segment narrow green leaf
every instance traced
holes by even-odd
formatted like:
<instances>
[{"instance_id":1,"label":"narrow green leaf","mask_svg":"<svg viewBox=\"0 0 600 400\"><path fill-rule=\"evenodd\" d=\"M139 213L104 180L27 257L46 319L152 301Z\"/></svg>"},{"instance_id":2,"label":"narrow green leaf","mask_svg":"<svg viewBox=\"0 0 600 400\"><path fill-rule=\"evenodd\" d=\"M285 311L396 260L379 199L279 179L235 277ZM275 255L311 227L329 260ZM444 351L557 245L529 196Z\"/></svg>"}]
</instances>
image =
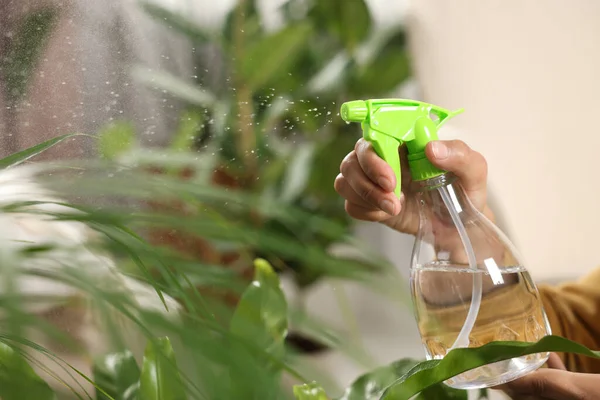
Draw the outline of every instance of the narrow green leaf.
<instances>
[{"instance_id":1,"label":"narrow green leaf","mask_svg":"<svg viewBox=\"0 0 600 400\"><path fill-rule=\"evenodd\" d=\"M53 8L46 8L32 13L24 17L19 27L11 40L7 53L0 58L0 69L3 73L3 80L5 83L5 91L4 95L11 105L18 103L26 93L28 84L39 59L41 53L57 18L57 10Z\"/></svg>"},{"instance_id":2,"label":"narrow green leaf","mask_svg":"<svg viewBox=\"0 0 600 400\"><path fill-rule=\"evenodd\" d=\"M299 385L294 386L293 391L294 395L297 400L329 400L325 392L319 385L315 383Z\"/></svg>"},{"instance_id":3,"label":"narrow green leaf","mask_svg":"<svg viewBox=\"0 0 600 400\"><path fill-rule=\"evenodd\" d=\"M600 359L600 351L593 351L580 344L558 336L546 336L536 343L518 342L492 342L478 348L467 348L451 350L442 360L430 360L418 364L387 389L382 396L382 400L407 400L416 394L457 375L484 365L491 364L495 362L537 353L554 352L574 353Z\"/></svg>"},{"instance_id":4,"label":"narrow green leaf","mask_svg":"<svg viewBox=\"0 0 600 400\"><path fill-rule=\"evenodd\" d=\"M107 400L111 398L115 400L127 400L128 394L139 384L140 370L132 353L128 351L122 352L109 354L99 359L94 363L93 368L94 379L97 386L96 395L97 400ZM104 391L108 396L101 392Z\"/></svg>"},{"instance_id":5,"label":"narrow green leaf","mask_svg":"<svg viewBox=\"0 0 600 400\"><path fill-rule=\"evenodd\" d=\"M10 155L0 160L0 169L4 169L16 166L38 155L65 140L78 135L79 134L69 134L56 137L16 153Z\"/></svg>"},{"instance_id":6,"label":"narrow green leaf","mask_svg":"<svg viewBox=\"0 0 600 400\"><path fill-rule=\"evenodd\" d=\"M140 391L140 399L147 400L183 400L187 398L183 384L176 361L174 352L169 340L167 337L158 339L155 343L151 341L146 347L141 375L139 393Z\"/></svg>"},{"instance_id":7,"label":"narrow green leaf","mask_svg":"<svg viewBox=\"0 0 600 400\"><path fill-rule=\"evenodd\" d=\"M23 356L10 346L4 343L0 343L0 398L3 400L21 400L25 399L48 400L55 400L56 398L54 393L47 383L41 378L37 374L26 361Z\"/></svg>"},{"instance_id":8,"label":"narrow green leaf","mask_svg":"<svg viewBox=\"0 0 600 400\"><path fill-rule=\"evenodd\" d=\"M113 160L132 149L135 139L135 131L133 126L129 122L119 121L106 126L103 130L98 133L98 146L101 156L109 160Z\"/></svg>"},{"instance_id":9,"label":"narrow green leaf","mask_svg":"<svg viewBox=\"0 0 600 400\"><path fill-rule=\"evenodd\" d=\"M300 55L303 49L310 43L312 27L309 23L304 22L288 26L273 34L267 36L251 45L245 53L244 57L240 62L240 72L250 90L254 91L258 89L263 88L288 71Z\"/></svg>"},{"instance_id":10,"label":"narrow green leaf","mask_svg":"<svg viewBox=\"0 0 600 400\"><path fill-rule=\"evenodd\" d=\"M200 44L205 43L210 40L211 36L209 32L205 31L200 25L186 16L172 11L154 2L144 0L140 2L143 9L151 16L169 27L186 36L193 42L196 44Z\"/></svg>"}]
</instances>

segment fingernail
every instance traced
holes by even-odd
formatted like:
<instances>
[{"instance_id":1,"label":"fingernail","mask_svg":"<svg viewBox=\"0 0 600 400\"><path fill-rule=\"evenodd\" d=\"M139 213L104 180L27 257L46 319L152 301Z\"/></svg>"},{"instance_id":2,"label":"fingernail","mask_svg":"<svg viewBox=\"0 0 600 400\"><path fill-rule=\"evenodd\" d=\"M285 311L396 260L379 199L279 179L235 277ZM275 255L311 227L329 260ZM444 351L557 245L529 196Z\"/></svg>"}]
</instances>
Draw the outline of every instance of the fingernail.
<instances>
[{"instance_id":1,"label":"fingernail","mask_svg":"<svg viewBox=\"0 0 600 400\"><path fill-rule=\"evenodd\" d=\"M378 179L378 185L385 190L389 191L393 191L394 189L394 188L391 181L389 179L382 177Z\"/></svg>"},{"instance_id":2,"label":"fingernail","mask_svg":"<svg viewBox=\"0 0 600 400\"><path fill-rule=\"evenodd\" d=\"M395 209L393 203L389 200L385 199L387 200L382 200L380 203L380 208L384 211L390 215L395 215Z\"/></svg>"},{"instance_id":3,"label":"fingernail","mask_svg":"<svg viewBox=\"0 0 600 400\"><path fill-rule=\"evenodd\" d=\"M449 152L447 147L444 143L437 141L436 142L432 142L432 150L433 154L436 159L442 160L448 157Z\"/></svg>"}]
</instances>

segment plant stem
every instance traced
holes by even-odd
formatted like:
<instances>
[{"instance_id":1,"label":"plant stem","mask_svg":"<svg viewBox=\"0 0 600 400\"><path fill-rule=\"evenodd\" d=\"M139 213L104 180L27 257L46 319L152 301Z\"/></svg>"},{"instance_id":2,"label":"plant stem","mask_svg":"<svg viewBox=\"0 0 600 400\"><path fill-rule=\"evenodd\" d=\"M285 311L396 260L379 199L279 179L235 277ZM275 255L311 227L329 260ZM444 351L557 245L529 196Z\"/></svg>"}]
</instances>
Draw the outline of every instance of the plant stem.
<instances>
[{"instance_id":1,"label":"plant stem","mask_svg":"<svg viewBox=\"0 0 600 400\"><path fill-rule=\"evenodd\" d=\"M256 140L254 132L254 108L251 91L246 84L238 68L236 71L235 82L236 96L239 116L238 123L238 151L243 163L245 169L243 183L244 187L250 186L255 182L257 162L255 152L256 144ZM244 25L246 16L245 13L247 0L239 0L237 6L234 18L233 39L234 53L236 61L238 65L245 56L244 52L245 36Z\"/></svg>"}]
</instances>

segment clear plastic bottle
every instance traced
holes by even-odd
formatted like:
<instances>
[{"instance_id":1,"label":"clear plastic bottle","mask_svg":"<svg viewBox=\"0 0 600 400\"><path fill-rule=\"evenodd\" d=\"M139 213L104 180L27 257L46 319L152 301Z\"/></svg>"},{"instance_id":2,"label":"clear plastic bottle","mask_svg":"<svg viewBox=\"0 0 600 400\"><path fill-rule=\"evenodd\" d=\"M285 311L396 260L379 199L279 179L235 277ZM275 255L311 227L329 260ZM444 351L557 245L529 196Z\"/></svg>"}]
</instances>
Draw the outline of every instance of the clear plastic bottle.
<instances>
[{"instance_id":1,"label":"clear plastic bottle","mask_svg":"<svg viewBox=\"0 0 600 400\"><path fill-rule=\"evenodd\" d=\"M429 359L443 358L450 350L463 347L477 347L493 341L515 341L535 342L550 333L550 328L536 287L520 260L511 242L498 228L474 207L453 175L437 168L428 159L424 151L428 143L438 139L438 130L451 117L463 111L450 111L437 106L413 100L399 99L354 100L343 104L340 115L345 121L361 123L364 139L370 142L377 154L390 165L396 176L395 195L401 196L402 167L398 149L401 144L406 144L408 166L419 203L421 221L412 256L411 269L411 287L419 330ZM463 389L491 387L516 379L540 367L548 359L548 354L537 354L495 363L466 372L445 382L450 386Z\"/></svg>"},{"instance_id":2,"label":"clear plastic bottle","mask_svg":"<svg viewBox=\"0 0 600 400\"><path fill-rule=\"evenodd\" d=\"M453 174L446 173L433 178L413 183L420 209L420 226L414 247L411 265L411 289L419 331L429 359L441 359L453 347L478 347L492 341L520 341L535 342L551 332L537 288L521 262L511 242L496 226L474 207ZM470 389L495 386L518 378L538 368L549 358L547 352L499 362L469 371L446 382L450 386L462 389ZM465 249L464 239L460 234L461 223L468 238L467 242L471 249ZM476 264L476 268L470 263L468 251L472 251ZM452 211L461 219L459 225L453 220Z\"/></svg>"}]
</instances>

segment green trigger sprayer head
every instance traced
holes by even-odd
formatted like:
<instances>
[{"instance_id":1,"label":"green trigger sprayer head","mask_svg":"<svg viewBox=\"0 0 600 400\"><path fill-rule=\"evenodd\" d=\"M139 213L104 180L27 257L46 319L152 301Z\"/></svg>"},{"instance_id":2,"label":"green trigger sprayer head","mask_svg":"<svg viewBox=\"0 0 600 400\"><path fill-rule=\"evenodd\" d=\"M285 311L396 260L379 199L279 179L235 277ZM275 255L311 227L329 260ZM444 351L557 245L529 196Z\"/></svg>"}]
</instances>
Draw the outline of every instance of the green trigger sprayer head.
<instances>
[{"instance_id":1,"label":"green trigger sprayer head","mask_svg":"<svg viewBox=\"0 0 600 400\"><path fill-rule=\"evenodd\" d=\"M462 109L453 112L433 105L413 100L397 99L380 99L376 100L359 100L347 102L342 105L340 113L343 120L347 122L357 122L362 124L363 134L364 139L370 142L377 154L391 166L395 173L397 180L395 192L399 197L401 193L401 167L398 149L401 144L406 143L408 154L408 160L412 178L418 181L441 175L445 172L432 165L425 155L425 148L428 142L438 139L437 131L449 118L461 113Z\"/></svg>"}]
</instances>

